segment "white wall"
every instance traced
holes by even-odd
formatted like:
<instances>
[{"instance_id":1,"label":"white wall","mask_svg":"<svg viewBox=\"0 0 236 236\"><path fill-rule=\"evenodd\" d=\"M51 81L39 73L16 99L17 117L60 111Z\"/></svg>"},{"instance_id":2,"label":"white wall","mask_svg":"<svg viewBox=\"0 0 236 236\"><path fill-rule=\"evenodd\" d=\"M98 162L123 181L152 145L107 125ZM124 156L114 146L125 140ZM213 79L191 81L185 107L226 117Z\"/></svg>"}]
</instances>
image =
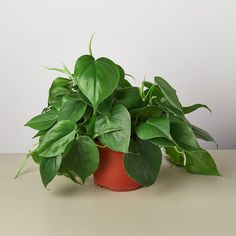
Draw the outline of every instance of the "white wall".
<instances>
[{"instance_id":1,"label":"white wall","mask_svg":"<svg viewBox=\"0 0 236 236\"><path fill-rule=\"evenodd\" d=\"M177 90L183 104L187 105L200 102L208 104L213 111L212 115L203 109L190 116L192 122L210 131L219 143L221 148L236 148L236 113L235 109L236 99L236 13L236 1L232 0L156 0L150 1L146 0L138 1L116 0L89 1L31 0L0 0L0 63L1 73L0 96L0 152L26 152L34 142L30 139L34 132L30 129L23 126L28 119L39 113L46 104L48 87L57 74L46 70L42 65L53 66L59 66L63 61L72 69L75 61L80 55L87 52L87 47L90 36L96 31L94 39L93 50L96 57L107 56L123 66L128 73L133 74L140 82L145 76L149 81L156 75L161 75L171 83Z\"/></svg>"}]
</instances>

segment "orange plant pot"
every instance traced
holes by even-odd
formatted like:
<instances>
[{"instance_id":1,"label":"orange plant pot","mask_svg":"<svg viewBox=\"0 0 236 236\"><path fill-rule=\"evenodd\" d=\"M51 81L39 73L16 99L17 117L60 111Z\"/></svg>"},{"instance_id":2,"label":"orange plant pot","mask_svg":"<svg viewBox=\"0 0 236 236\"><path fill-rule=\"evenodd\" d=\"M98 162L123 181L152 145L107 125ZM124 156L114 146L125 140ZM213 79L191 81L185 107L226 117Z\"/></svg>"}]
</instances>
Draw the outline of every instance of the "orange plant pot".
<instances>
[{"instance_id":1,"label":"orange plant pot","mask_svg":"<svg viewBox=\"0 0 236 236\"><path fill-rule=\"evenodd\" d=\"M113 191L129 191L134 190L143 186L132 179L128 176L124 167L123 161L124 159L124 153L114 151L108 148L104 147L99 147L100 160L98 168L94 174L94 181L96 185L107 188Z\"/></svg>"}]
</instances>

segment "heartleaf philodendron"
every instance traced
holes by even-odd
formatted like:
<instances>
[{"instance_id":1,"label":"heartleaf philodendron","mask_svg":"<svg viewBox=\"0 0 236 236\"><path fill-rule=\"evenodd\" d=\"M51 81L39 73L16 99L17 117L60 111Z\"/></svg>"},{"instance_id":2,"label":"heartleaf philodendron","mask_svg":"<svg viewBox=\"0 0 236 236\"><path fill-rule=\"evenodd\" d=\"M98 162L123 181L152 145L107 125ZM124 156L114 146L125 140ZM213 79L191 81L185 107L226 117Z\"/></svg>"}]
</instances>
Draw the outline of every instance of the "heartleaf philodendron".
<instances>
[{"instance_id":1,"label":"heartleaf philodendron","mask_svg":"<svg viewBox=\"0 0 236 236\"><path fill-rule=\"evenodd\" d=\"M109 59L104 57L96 60L90 55L86 55L79 58L76 63L75 66L74 74L78 87L89 100L92 104L94 109L96 110L99 104L103 101L110 95L111 95L117 86L119 82L119 71L116 64L115 64Z\"/></svg>"},{"instance_id":2,"label":"heartleaf philodendron","mask_svg":"<svg viewBox=\"0 0 236 236\"><path fill-rule=\"evenodd\" d=\"M198 103L190 106L182 106L175 90L167 81L157 75L153 82L144 80L139 87L133 86L129 79L134 77L126 73L122 67L106 57L94 58L91 47L92 37L89 44L89 55L81 55L76 62L72 73L64 64L62 69L54 68L48 68L64 74L65 78L59 77L52 81L49 91L47 105L41 114L34 117L25 124L38 131L33 138L38 138L38 144L27 156L17 176L19 175L26 161L30 157L39 165L42 182L46 188L56 175L61 175L66 177L78 184L83 184L87 178L95 172L100 164L99 149L106 147L118 152L124 153L123 167L129 177L143 186L150 186L156 181L161 167L162 159L161 149L165 151L167 158L172 164L183 168L190 173L208 175L219 175L216 165L209 152L201 148L197 140L199 139L217 143L208 132L190 123L185 115L201 108L209 109L206 105Z\"/></svg>"}]
</instances>

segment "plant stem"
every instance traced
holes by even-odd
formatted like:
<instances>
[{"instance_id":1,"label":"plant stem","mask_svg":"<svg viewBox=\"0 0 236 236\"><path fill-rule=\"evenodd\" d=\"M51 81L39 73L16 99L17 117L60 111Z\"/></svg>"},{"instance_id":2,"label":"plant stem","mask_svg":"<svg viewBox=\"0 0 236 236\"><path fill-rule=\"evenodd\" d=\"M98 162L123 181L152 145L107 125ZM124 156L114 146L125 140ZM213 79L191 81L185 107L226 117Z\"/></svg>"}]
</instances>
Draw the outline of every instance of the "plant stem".
<instances>
[{"instance_id":1,"label":"plant stem","mask_svg":"<svg viewBox=\"0 0 236 236\"><path fill-rule=\"evenodd\" d=\"M19 176L23 169L28 159L31 155L31 153L28 153L28 154L23 161L21 166L19 170L14 178L15 179Z\"/></svg>"}]
</instances>

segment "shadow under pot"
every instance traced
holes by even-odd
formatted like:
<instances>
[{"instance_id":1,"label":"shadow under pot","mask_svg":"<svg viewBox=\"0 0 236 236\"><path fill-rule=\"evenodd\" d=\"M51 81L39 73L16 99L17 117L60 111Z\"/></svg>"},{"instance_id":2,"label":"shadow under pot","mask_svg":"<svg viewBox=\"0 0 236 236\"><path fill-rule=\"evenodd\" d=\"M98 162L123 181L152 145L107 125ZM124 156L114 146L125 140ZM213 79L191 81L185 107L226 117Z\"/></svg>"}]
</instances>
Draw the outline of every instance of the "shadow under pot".
<instances>
[{"instance_id":1,"label":"shadow under pot","mask_svg":"<svg viewBox=\"0 0 236 236\"><path fill-rule=\"evenodd\" d=\"M120 152L113 151L112 149L106 147L102 147L102 143L101 145L99 142L100 147L99 148L100 160L98 169L95 171L94 176L94 181L96 185L109 189L113 191L131 191L139 188L143 186L142 185L130 178L127 173L124 167L124 153Z\"/></svg>"}]
</instances>

